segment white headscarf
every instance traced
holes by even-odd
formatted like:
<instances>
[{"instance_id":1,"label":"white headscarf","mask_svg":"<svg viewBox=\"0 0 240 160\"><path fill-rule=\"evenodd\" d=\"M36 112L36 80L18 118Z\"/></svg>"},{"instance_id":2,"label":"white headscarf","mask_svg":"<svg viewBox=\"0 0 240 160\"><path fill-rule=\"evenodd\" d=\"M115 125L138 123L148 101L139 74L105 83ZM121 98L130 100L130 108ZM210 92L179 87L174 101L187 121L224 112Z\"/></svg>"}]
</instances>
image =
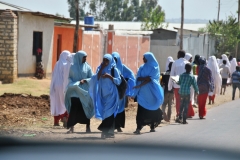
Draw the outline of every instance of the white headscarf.
<instances>
[{"instance_id":1,"label":"white headscarf","mask_svg":"<svg viewBox=\"0 0 240 160\"><path fill-rule=\"evenodd\" d=\"M192 57L193 56L189 53L186 53L184 58L189 61Z\"/></svg>"},{"instance_id":2,"label":"white headscarf","mask_svg":"<svg viewBox=\"0 0 240 160\"><path fill-rule=\"evenodd\" d=\"M236 59L237 58L233 58L231 62L230 70L231 74L236 71L236 66L238 66Z\"/></svg>"},{"instance_id":3,"label":"white headscarf","mask_svg":"<svg viewBox=\"0 0 240 160\"><path fill-rule=\"evenodd\" d=\"M228 58L224 53L222 56L222 59L221 64L223 64L223 60L226 60L227 63L225 64L230 68L231 65Z\"/></svg>"},{"instance_id":4,"label":"white headscarf","mask_svg":"<svg viewBox=\"0 0 240 160\"><path fill-rule=\"evenodd\" d=\"M169 67L168 66L170 62L174 62L174 61L172 57L170 55L167 59L165 71L169 70Z\"/></svg>"},{"instance_id":5,"label":"white headscarf","mask_svg":"<svg viewBox=\"0 0 240 160\"><path fill-rule=\"evenodd\" d=\"M60 54L60 57L56 64L55 63L54 69L52 73L52 76L50 88L50 105L51 113L53 116L57 116L62 114L67 111L64 103L64 99L65 89L68 83L69 68L70 68L71 63L67 62L69 61L67 60L70 54L70 52L65 50Z\"/></svg>"},{"instance_id":6,"label":"white headscarf","mask_svg":"<svg viewBox=\"0 0 240 160\"><path fill-rule=\"evenodd\" d=\"M213 79L214 79L214 95L220 94L221 87L222 83L222 79L219 68L218 63L215 56L210 56L208 62L207 67L211 70Z\"/></svg>"}]
</instances>

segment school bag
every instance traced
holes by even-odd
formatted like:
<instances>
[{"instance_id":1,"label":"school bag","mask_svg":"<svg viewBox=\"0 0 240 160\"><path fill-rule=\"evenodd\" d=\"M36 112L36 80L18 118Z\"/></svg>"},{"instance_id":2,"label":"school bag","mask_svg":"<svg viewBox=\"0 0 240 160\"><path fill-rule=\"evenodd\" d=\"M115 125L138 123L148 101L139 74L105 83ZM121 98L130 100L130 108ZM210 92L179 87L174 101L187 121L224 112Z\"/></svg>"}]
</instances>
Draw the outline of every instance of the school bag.
<instances>
[{"instance_id":1,"label":"school bag","mask_svg":"<svg viewBox=\"0 0 240 160\"><path fill-rule=\"evenodd\" d=\"M123 76L122 77L122 73L121 75L120 73L121 81L120 85L116 85L118 91L119 97L119 99L123 99L125 95L125 93L127 89L127 82ZM114 78L114 68L115 68L114 66L111 70L111 74Z\"/></svg>"}]
</instances>

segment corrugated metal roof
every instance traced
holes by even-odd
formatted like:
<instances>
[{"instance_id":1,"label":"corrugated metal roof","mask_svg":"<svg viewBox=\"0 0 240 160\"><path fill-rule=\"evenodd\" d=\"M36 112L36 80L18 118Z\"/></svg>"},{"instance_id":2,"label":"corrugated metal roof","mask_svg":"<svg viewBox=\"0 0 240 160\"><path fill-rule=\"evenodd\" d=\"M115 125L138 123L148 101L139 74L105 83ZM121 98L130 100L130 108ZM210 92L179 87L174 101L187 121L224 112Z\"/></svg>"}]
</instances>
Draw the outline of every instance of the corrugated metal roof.
<instances>
[{"instance_id":1,"label":"corrugated metal roof","mask_svg":"<svg viewBox=\"0 0 240 160\"><path fill-rule=\"evenodd\" d=\"M61 20L70 21L70 18L61 17L54 15L41 12L36 11L32 11L29 9L27 9L23 7L18 6L11 4L1 1L0 2L0 10L4 10L9 9L13 11L24 13L29 13L36 16L41 16L47 18L57 19Z\"/></svg>"},{"instance_id":2,"label":"corrugated metal roof","mask_svg":"<svg viewBox=\"0 0 240 160\"><path fill-rule=\"evenodd\" d=\"M4 10L8 9L16 11L30 11L32 10L22 7L11 4L1 1L0 2L0 10Z\"/></svg>"}]
</instances>

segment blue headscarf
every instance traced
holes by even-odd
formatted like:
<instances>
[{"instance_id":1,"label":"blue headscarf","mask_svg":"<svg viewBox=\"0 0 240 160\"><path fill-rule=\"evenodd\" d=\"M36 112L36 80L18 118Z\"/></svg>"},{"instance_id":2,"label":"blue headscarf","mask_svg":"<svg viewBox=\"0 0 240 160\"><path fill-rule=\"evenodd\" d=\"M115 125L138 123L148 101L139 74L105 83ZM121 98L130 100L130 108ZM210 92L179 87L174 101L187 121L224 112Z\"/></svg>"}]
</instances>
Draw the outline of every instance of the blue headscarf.
<instances>
[{"instance_id":1,"label":"blue headscarf","mask_svg":"<svg viewBox=\"0 0 240 160\"><path fill-rule=\"evenodd\" d=\"M147 61L147 62L140 67L138 71L137 77L136 80L139 77L150 77L151 81L145 85L140 88L136 89L135 90L135 96L137 96L137 100L140 105L146 109L151 110L157 110L162 104L164 99L164 95L162 87L160 85L159 81L160 75L160 71L158 63L154 56L151 52L148 52L143 55ZM137 85L139 85L143 82L140 81L137 81Z\"/></svg>"},{"instance_id":2,"label":"blue headscarf","mask_svg":"<svg viewBox=\"0 0 240 160\"><path fill-rule=\"evenodd\" d=\"M117 68L121 73L125 79L128 79L127 83L128 85L127 89L125 94L127 95L125 96L132 96L134 95L134 91L133 88L135 85L135 80L136 82L134 74L128 67L123 64L122 64L120 56L118 52L114 52L113 51L112 56L117 59L117 65L116 63ZM119 108L118 113L119 113L123 112L125 107L126 101L126 97L125 97L119 101Z\"/></svg>"},{"instance_id":3,"label":"blue headscarf","mask_svg":"<svg viewBox=\"0 0 240 160\"><path fill-rule=\"evenodd\" d=\"M100 77L98 80L98 72L100 71L102 64L98 67L96 74L91 78L89 91L94 104L95 110L95 117L101 120L103 120L109 117L114 114L115 117L118 111L118 104L119 98L118 91L116 85L118 85L121 83L121 79L120 74L117 68L114 68L114 74L113 81L111 80L112 79ZM102 74L103 74L107 73L111 75L111 69L116 66L116 64L114 60L110 54L105 54L103 58L105 58L109 60L109 64L102 70Z\"/></svg>"},{"instance_id":4,"label":"blue headscarf","mask_svg":"<svg viewBox=\"0 0 240 160\"><path fill-rule=\"evenodd\" d=\"M92 101L88 91L89 87L89 83L90 79L92 76L92 72L91 67L85 62L86 63L82 63L82 61L83 57L87 56L86 52L82 51L78 51L74 56L73 63L74 63L71 67L69 73L69 81L65 97L65 105L68 112L69 113L70 113L71 107L71 97L75 97L79 98L82 104L86 117L90 119L94 114L94 109ZM80 84L81 79L82 80L86 80L87 82Z\"/></svg>"},{"instance_id":5,"label":"blue headscarf","mask_svg":"<svg viewBox=\"0 0 240 160\"><path fill-rule=\"evenodd\" d=\"M118 52L113 52L112 55L112 57L117 59L116 66L120 72L122 75L123 73L123 64L122 64L120 56Z\"/></svg>"}]
</instances>

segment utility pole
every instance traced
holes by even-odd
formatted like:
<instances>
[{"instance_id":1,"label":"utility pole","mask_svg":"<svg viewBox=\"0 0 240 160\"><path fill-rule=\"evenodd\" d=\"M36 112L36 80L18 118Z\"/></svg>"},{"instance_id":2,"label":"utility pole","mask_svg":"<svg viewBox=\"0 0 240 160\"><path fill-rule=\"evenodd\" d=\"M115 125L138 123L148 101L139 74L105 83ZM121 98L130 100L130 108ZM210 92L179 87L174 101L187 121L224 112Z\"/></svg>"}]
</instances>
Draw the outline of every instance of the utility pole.
<instances>
[{"instance_id":1,"label":"utility pole","mask_svg":"<svg viewBox=\"0 0 240 160\"><path fill-rule=\"evenodd\" d=\"M184 0L182 0L181 5L181 24L180 37L180 50L184 49L183 48L183 30L184 16Z\"/></svg>"},{"instance_id":2,"label":"utility pole","mask_svg":"<svg viewBox=\"0 0 240 160\"><path fill-rule=\"evenodd\" d=\"M78 37L79 23L79 0L75 0L75 4L76 18L76 23L74 35L73 47L73 51L75 54L78 50Z\"/></svg>"},{"instance_id":3,"label":"utility pole","mask_svg":"<svg viewBox=\"0 0 240 160\"><path fill-rule=\"evenodd\" d=\"M217 20L219 23L219 19L220 9L220 0L218 2L218 13Z\"/></svg>"},{"instance_id":4,"label":"utility pole","mask_svg":"<svg viewBox=\"0 0 240 160\"><path fill-rule=\"evenodd\" d=\"M239 31L240 29L240 0L238 0L238 17ZM236 47L236 52L235 57L238 58L238 54L239 46L238 48L239 44L238 41Z\"/></svg>"}]
</instances>

